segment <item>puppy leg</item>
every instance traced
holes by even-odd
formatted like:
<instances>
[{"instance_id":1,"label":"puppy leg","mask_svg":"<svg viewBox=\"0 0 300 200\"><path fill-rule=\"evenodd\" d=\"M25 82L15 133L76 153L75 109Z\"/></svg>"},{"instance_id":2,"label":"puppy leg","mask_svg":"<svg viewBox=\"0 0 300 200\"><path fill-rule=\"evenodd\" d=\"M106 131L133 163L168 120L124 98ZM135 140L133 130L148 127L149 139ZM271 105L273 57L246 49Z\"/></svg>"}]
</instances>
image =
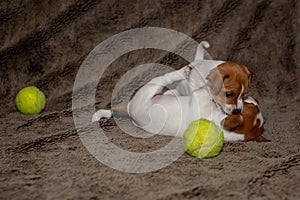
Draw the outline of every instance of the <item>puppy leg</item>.
<instances>
[{"instance_id":1,"label":"puppy leg","mask_svg":"<svg viewBox=\"0 0 300 200\"><path fill-rule=\"evenodd\" d=\"M191 94L189 84L189 80L188 80L190 76L192 68L189 64L181 69L182 70L177 72L181 74L181 75L185 77L185 79L179 80L175 89L169 90L164 93L164 95L175 96L189 96Z\"/></svg>"},{"instance_id":2,"label":"puppy leg","mask_svg":"<svg viewBox=\"0 0 300 200\"><path fill-rule=\"evenodd\" d=\"M176 71L171 72L166 74L162 76L157 77L152 79L148 84L156 84L164 87L173 83L177 81L183 80L186 79L189 73L189 66L186 66Z\"/></svg>"},{"instance_id":3,"label":"puppy leg","mask_svg":"<svg viewBox=\"0 0 300 200\"><path fill-rule=\"evenodd\" d=\"M203 60L204 58L204 53L205 49L203 48L209 48L210 46L208 42L207 41L203 41L198 45L194 59L195 60Z\"/></svg>"},{"instance_id":4,"label":"puppy leg","mask_svg":"<svg viewBox=\"0 0 300 200\"><path fill-rule=\"evenodd\" d=\"M185 68L182 68L181 70L175 71L153 79L141 88L138 91L128 104L128 112L130 116L134 121L136 125L142 127L148 124L151 120L149 114L149 112L153 104L153 100L155 96L160 95L162 95L163 88L166 86L178 81L185 79Z\"/></svg>"},{"instance_id":5,"label":"puppy leg","mask_svg":"<svg viewBox=\"0 0 300 200\"><path fill-rule=\"evenodd\" d=\"M205 86L206 84L206 83L200 72L199 73L198 68L193 68L190 75L189 80L189 85L191 94L192 93L196 90L197 90ZM205 67L204 65L203 67Z\"/></svg>"}]
</instances>

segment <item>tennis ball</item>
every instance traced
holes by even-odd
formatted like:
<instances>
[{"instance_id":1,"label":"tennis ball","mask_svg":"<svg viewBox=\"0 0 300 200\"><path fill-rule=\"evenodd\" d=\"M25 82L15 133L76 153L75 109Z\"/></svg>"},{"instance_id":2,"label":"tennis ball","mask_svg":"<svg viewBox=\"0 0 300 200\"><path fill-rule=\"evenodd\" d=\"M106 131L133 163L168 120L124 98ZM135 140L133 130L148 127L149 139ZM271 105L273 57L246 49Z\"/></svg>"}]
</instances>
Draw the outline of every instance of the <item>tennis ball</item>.
<instances>
[{"instance_id":1,"label":"tennis ball","mask_svg":"<svg viewBox=\"0 0 300 200\"><path fill-rule=\"evenodd\" d=\"M212 122L208 120L204 119L198 119L200 120L193 121L188 127L184 133L183 139L185 151L190 155L194 157L201 158L208 158L218 156L222 148L223 144L224 136L223 131L216 125Z\"/></svg>"},{"instance_id":2,"label":"tennis ball","mask_svg":"<svg viewBox=\"0 0 300 200\"><path fill-rule=\"evenodd\" d=\"M44 93L34 86L30 86L22 89L18 92L15 99L15 103L18 110L22 113L27 115L31 115L40 113L44 108L46 103L46 99Z\"/></svg>"}]
</instances>

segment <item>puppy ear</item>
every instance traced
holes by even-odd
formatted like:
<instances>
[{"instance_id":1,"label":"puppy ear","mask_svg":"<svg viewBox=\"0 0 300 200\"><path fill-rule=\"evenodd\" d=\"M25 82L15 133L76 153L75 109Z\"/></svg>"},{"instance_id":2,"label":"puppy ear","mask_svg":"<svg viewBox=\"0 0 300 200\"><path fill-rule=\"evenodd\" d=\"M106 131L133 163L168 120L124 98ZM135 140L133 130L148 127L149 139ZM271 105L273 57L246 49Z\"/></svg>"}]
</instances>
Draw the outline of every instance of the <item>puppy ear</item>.
<instances>
[{"instance_id":1,"label":"puppy ear","mask_svg":"<svg viewBox=\"0 0 300 200\"><path fill-rule=\"evenodd\" d=\"M219 67L215 67L217 68L212 69L206 78L206 79L208 82L209 87L211 88L214 95L218 94L220 91L224 84L224 80L227 78L229 78L229 74L227 74Z\"/></svg>"},{"instance_id":2,"label":"puppy ear","mask_svg":"<svg viewBox=\"0 0 300 200\"><path fill-rule=\"evenodd\" d=\"M248 76L248 82L250 86L250 82L251 83L253 78L253 74L246 66L242 65L242 66L246 72Z\"/></svg>"},{"instance_id":3,"label":"puppy ear","mask_svg":"<svg viewBox=\"0 0 300 200\"><path fill-rule=\"evenodd\" d=\"M228 131L233 131L241 125L242 125L243 121L243 117L240 115L230 115L228 116L224 119L221 121L221 125L223 128L224 129Z\"/></svg>"}]
</instances>

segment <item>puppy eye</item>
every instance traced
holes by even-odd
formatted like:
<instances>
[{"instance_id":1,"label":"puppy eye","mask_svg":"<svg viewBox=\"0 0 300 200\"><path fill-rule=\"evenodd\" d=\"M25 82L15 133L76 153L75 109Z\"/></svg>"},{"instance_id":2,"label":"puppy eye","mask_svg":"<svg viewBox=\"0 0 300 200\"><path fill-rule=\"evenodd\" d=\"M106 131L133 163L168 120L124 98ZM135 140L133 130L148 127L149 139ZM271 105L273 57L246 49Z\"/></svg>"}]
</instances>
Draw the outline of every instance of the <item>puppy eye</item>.
<instances>
[{"instance_id":1,"label":"puppy eye","mask_svg":"<svg viewBox=\"0 0 300 200\"><path fill-rule=\"evenodd\" d=\"M226 99L227 98L231 98L235 95L231 92L225 92Z\"/></svg>"}]
</instances>

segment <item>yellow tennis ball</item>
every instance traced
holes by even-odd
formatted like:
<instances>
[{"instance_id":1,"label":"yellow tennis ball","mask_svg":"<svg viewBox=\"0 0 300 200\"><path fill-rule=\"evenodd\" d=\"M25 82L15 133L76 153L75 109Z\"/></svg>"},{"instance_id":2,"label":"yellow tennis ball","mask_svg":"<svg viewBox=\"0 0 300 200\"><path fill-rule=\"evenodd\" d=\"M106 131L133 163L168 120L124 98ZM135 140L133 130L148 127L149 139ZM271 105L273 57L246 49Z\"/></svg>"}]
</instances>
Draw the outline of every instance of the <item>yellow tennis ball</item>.
<instances>
[{"instance_id":1,"label":"yellow tennis ball","mask_svg":"<svg viewBox=\"0 0 300 200\"><path fill-rule=\"evenodd\" d=\"M216 125L212 122L208 120L204 119L200 119L192 122L191 123L184 133L183 139L185 151L190 155L194 157L201 158L208 158L218 156L222 148L224 139L224 135L222 130Z\"/></svg>"},{"instance_id":2,"label":"yellow tennis ball","mask_svg":"<svg viewBox=\"0 0 300 200\"><path fill-rule=\"evenodd\" d=\"M46 98L43 92L38 89L37 87L33 86L28 86L30 87L26 87L20 90L16 96L15 101L16 106L19 111L24 114L29 115L37 114L41 112L44 108L46 103Z\"/></svg>"}]
</instances>

